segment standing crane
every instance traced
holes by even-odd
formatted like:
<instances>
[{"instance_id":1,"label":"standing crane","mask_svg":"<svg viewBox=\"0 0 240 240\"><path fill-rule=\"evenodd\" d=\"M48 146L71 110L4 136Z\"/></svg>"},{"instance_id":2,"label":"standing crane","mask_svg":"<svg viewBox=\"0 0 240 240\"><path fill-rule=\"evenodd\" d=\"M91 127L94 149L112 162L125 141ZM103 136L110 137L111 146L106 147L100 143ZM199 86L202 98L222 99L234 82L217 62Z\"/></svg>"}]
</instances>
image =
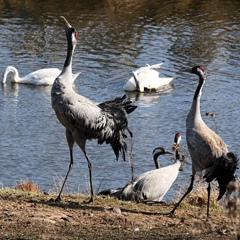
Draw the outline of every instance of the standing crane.
<instances>
[{"instance_id":1,"label":"standing crane","mask_svg":"<svg viewBox=\"0 0 240 240\"><path fill-rule=\"evenodd\" d=\"M52 106L60 123L66 128L66 137L70 151L70 162L68 171L56 201L61 201L61 195L66 182L73 165L73 148L75 141L84 154L88 163L90 180L91 196L90 202L94 202L94 196L92 178L92 164L86 152L86 140L97 139L99 144L105 142L111 146L118 160L119 154L120 152L122 154L124 161L126 157L125 154L127 152L126 135L125 131L127 130L132 138L132 134L128 127L128 114L135 110L137 106L136 106L129 100L128 100L126 95L120 98L98 104L78 94L73 90L71 82L72 74L72 60L74 51L77 43L78 33L75 28L72 27L64 17L62 17L66 25L67 49L67 54L63 69L60 75L54 81L51 92Z\"/></svg>"},{"instance_id":2,"label":"standing crane","mask_svg":"<svg viewBox=\"0 0 240 240\"><path fill-rule=\"evenodd\" d=\"M135 178L133 182L128 183L125 187L114 190L105 190L99 193L101 195L107 195L114 196L121 200L129 201L133 200L139 202L146 202L144 203L153 202L160 202L172 185L178 175L180 166L181 165L179 151L180 149L179 144L181 140L181 133L176 133L174 140L174 147L176 155L176 163L173 164L166 167L160 168L160 164L158 160L160 155L169 154L174 154L166 150L162 147L158 147L153 150L153 157L156 169L145 172L141 174L136 178Z\"/></svg>"},{"instance_id":3,"label":"standing crane","mask_svg":"<svg viewBox=\"0 0 240 240\"><path fill-rule=\"evenodd\" d=\"M235 179L234 175L237 168L238 159L235 153L229 152L227 146L219 135L218 135L207 126L204 122L201 116L200 109L200 100L203 86L207 78L207 73L203 66L196 66L191 69L191 73L198 75L199 79L199 83L196 89L193 99L192 105L190 110L187 116L186 123L186 135L187 143L189 151L192 161L192 173L191 182L186 192L168 215L173 215L175 211L180 204L187 195L192 191L195 175L198 172L204 172L204 178L208 185L207 191L208 191L207 213L207 217L209 217L209 210L211 186L210 184L212 180L217 180L219 187L219 195L217 200L220 200L226 191L226 187L230 181L236 180Z\"/></svg>"}]
</instances>

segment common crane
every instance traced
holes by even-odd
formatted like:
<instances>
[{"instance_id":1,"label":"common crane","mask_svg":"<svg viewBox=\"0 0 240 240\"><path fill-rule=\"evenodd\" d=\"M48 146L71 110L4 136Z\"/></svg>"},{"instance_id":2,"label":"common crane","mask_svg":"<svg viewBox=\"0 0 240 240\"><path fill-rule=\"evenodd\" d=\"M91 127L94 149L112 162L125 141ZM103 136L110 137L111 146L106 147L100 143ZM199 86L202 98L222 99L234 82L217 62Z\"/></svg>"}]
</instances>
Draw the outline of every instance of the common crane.
<instances>
[{"instance_id":1,"label":"common crane","mask_svg":"<svg viewBox=\"0 0 240 240\"><path fill-rule=\"evenodd\" d=\"M208 188L207 217L209 217L210 194L211 190L210 181L217 180L219 187L219 193L218 200L220 200L226 191L226 187L230 181L234 180L235 178L234 174L236 170L238 161L237 155L233 152L229 152L227 146L219 135L218 135L207 126L203 120L201 116L200 107L200 100L202 92L202 89L207 78L207 73L203 66L196 66L191 69L191 73L198 75L199 79L199 82L194 95L191 108L187 116L186 123L186 136L188 148L192 161L192 173L191 182L186 192L168 215L172 216L180 204L187 195L192 191L195 175L198 172L205 172L204 175L205 180L208 184Z\"/></svg>"},{"instance_id":2,"label":"common crane","mask_svg":"<svg viewBox=\"0 0 240 240\"><path fill-rule=\"evenodd\" d=\"M66 26L67 46L67 54L63 69L60 75L54 81L51 92L52 106L60 123L66 128L66 136L70 152L70 162L68 171L56 201L60 201L62 192L70 172L73 166L73 148L75 141L84 154L88 163L90 180L91 196L89 203L94 201L94 195L92 179L92 164L86 150L86 140L97 139L99 144L105 142L111 146L118 160L119 154L120 152L122 154L124 161L126 157L125 154L127 150L126 138L127 136L125 132L127 130L132 138L132 134L128 128L128 114L135 110L137 106L136 106L128 99L126 95L120 98L98 104L85 97L78 94L73 90L71 82L72 72L72 63L73 53L77 43L78 33L75 28L72 27L64 17L62 17Z\"/></svg>"},{"instance_id":3,"label":"common crane","mask_svg":"<svg viewBox=\"0 0 240 240\"><path fill-rule=\"evenodd\" d=\"M181 140L181 133L176 133L174 139L174 145L176 156L176 163L170 165L165 167L161 168L158 159L160 155L169 154L174 154L166 150L162 147L158 147L153 150L153 157L156 169L145 172L141 174L136 178L135 178L133 182L128 183L125 187L114 190L105 190L99 193L101 195L108 195L113 196L121 200L129 201L133 200L133 201L149 203L147 202L160 202L170 188L177 177L179 172L180 164L181 166L179 150L180 150L179 144Z\"/></svg>"}]
</instances>

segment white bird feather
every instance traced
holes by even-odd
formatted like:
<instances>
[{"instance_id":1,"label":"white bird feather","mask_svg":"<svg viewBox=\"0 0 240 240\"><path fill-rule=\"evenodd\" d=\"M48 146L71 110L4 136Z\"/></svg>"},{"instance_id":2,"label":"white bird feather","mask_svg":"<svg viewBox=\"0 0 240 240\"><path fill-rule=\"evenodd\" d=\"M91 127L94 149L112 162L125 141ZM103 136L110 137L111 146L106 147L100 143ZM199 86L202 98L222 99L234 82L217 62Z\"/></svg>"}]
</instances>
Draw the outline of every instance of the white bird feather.
<instances>
[{"instance_id":1,"label":"white bird feather","mask_svg":"<svg viewBox=\"0 0 240 240\"><path fill-rule=\"evenodd\" d=\"M140 68L135 71L132 72L132 77L125 83L123 87L125 91L137 91L141 92L150 91L155 91L162 87L163 86L168 84L175 78L163 77L159 77L160 73L154 69L161 68L162 63L158 64L152 65L148 65Z\"/></svg>"},{"instance_id":2,"label":"white bird feather","mask_svg":"<svg viewBox=\"0 0 240 240\"><path fill-rule=\"evenodd\" d=\"M8 74L11 73L12 73L11 80L11 82L18 83L30 84L35 85L52 85L55 79L60 75L61 72L62 71L57 68L48 68L40 69L30 73L23 77L20 77L19 74L18 70L14 67L12 66L8 66L5 71L3 75L2 83L6 83ZM71 78L72 83L73 83L81 72L79 72L75 74L72 74L72 80Z\"/></svg>"}]
</instances>

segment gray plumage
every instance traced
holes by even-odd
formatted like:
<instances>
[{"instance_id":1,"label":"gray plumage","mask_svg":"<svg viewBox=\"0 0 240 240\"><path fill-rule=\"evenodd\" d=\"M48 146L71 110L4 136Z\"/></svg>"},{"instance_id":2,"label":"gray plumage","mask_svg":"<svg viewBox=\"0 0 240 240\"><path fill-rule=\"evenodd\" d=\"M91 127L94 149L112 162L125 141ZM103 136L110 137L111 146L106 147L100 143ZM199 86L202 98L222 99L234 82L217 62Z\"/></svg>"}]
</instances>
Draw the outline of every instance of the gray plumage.
<instances>
[{"instance_id":1,"label":"gray plumage","mask_svg":"<svg viewBox=\"0 0 240 240\"><path fill-rule=\"evenodd\" d=\"M90 201L94 201L94 197L92 181L92 164L86 152L85 144L86 145L86 140L97 139L99 144L105 142L111 145L117 159L118 159L120 152L125 160L125 154L127 150L127 146L125 140L126 138L125 129L132 135L128 127L128 114L135 110L136 106L132 104L132 102L128 100L126 94L121 98L117 98L113 100L98 104L78 94L74 91L70 82L70 78L72 75L72 61L73 53L77 43L78 32L68 23L66 19L62 17L66 25L66 33L68 45L67 51L67 55L63 69L61 73L54 82L51 93L52 102L52 106L55 111L58 119L66 129L66 136L70 151L70 162L69 169L58 197L56 200L60 200L63 189L66 181L73 165L73 148L75 141L83 152L87 160L88 164L90 179L91 197Z\"/></svg>"},{"instance_id":2,"label":"gray plumage","mask_svg":"<svg viewBox=\"0 0 240 240\"><path fill-rule=\"evenodd\" d=\"M138 181L134 187L133 190L135 193L135 197L137 201L144 202L160 202L168 191L176 179L178 175L181 164L179 157L179 144L181 140L181 134L177 133L175 137L176 161L174 164L161 168L151 171Z\"/></svg>"},{"instance_id":3,"label":"gray plumage","mask_svg":"<svg viewBox=\"0 0 240 240\"><path fill-rule=\"evenodd\" d=\"M204 177L208 185L208 195L207 216L209 216L210 191L211 189L210 182L215 179L218 181L220 190L219 192L218 201L223 196L226 190L226 187L229 182L235 179L234 174L236 170L238 161L237 156L233 153L228 151L227 146L219 135L218 135L207 126L204 122L201 116L200 107L200 100L203 86L207 78L207 74L204 68L199 66L194 67L190 72L199 76L199 83L195 92L191 108L187 116L186 125L186 133L187 143L189 151L192 161L192 176L190 185L187 191L173 209L170 213L171 216L180 204L183 199L190 193L193 187L194 177L197 172L205 172Z\"/></svg>"},{"instance_id":4,"label":"gray plumage","mask_svg":"<svg viewBox=\"0 0 240 240\"><path fill-rule=\"evenodd\" d=\"M161 169L158 160L158 156L165 154L173 154L161 147L156 148L153 150L153 154L155 165L157 169L145 172L141 174L136 178L135 178L133 182L129 183L123 188L121 188L114 190L103 191L102 194L106 194L117 197L122 200L129 201L131 200L139 202L160 202L168 191L178 176L179 170L181 163L179 159L179 145L181 138L181 134L177 132L175 139L175 144L177 145L176 150L176 163L162 168Z\"/></svg>"},{"instance_id":5,"label":"gray plumage","mask_svg":"<svg viewBox=\"0 0 240 240\"><path fill-rule=\"evenodd\" d=\"M132 200L139 202L140 201L148 202L151 201L160 201L161 195L163 195L167 187L168 183L165 182L165 178L167 175L167 169L165 169L169 167L163 167L165 168L161 168L148 171L141 174L131 183L127 184L123 189L120 196L121 200L129 201ZM159 147L154 149L153 153L155 164L156 166L156 161L158 161L158 157L161 155L166 154L170 154L172 153L168 151L161 147Z\"/></svg>"}]
</instances>

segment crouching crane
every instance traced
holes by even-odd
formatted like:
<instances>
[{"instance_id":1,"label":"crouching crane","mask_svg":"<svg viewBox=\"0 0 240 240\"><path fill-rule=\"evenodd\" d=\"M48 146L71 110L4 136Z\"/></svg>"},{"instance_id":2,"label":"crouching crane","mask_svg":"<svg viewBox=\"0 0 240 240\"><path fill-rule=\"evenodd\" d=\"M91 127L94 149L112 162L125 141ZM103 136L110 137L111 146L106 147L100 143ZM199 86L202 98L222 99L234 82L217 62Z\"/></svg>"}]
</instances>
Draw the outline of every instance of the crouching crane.
<instances>
[{"instance_id":1,"label":"crouching crane","mask_svg":"<svg viewBox=\"0 0 240 240\"><path fill-rule=\"evenodd\" d=\"M128 183L125 187L114 190L105 190L99 193L101 195L108 195L116 197L121 200L130 201L132 200L137 202L154 203L160 202L168 191L177 177L179 172L180 164L181 166L180 157L180 153L179 155L180 148L179 144L181 140L181 133L176 133L174 140L174 145L176 156L176 163L161 168L158 159L160 155L174 154L167 150L162 147L158 147L153 150L153 157L156 169L145 172L141 174L136 178L135 178L133 182Z\"/></svg>"}]
</instances>

